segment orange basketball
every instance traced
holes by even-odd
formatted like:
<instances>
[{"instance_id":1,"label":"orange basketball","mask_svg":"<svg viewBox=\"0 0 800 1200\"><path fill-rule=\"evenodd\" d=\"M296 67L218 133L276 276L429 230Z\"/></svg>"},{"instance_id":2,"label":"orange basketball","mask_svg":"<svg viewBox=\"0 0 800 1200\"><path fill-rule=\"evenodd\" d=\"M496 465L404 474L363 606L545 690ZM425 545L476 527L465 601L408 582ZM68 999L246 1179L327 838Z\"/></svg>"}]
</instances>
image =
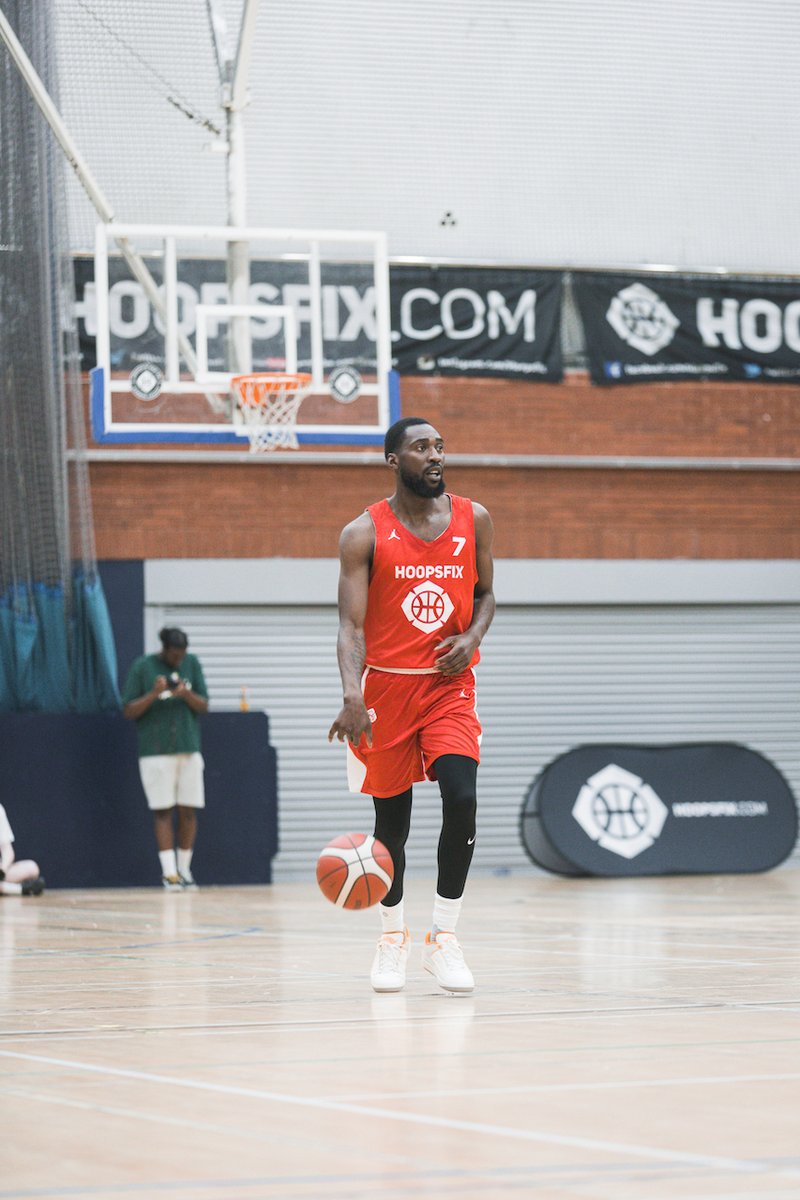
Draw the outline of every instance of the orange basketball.
<instances>
[{"instance_id":1,"label":"orange basketball","mask_svg":"<svg viewBox=\"0 0 800 1200\"><path fill-rule=\"evenodd\" d=\"M319 887L326 898L339 907L354 910L362 909L375 905L385 897L391 887L394 871L392 860L387 848L371 835L360 833L348 833L333 839L321 852L317 861L316 874Z\"/></svg>"}]
</instances>

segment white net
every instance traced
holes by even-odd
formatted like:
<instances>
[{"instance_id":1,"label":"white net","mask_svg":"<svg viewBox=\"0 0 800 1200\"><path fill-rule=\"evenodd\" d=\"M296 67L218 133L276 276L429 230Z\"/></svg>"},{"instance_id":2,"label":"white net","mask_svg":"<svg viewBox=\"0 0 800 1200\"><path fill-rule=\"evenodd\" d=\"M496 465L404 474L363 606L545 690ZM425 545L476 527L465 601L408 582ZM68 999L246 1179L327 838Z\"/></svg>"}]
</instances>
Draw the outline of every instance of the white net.
<instances>
[{"instance_id":1,"label":"white net","mask_svg":"<svg viewBox=\"0 0 800 1200\"><path fill-rule=\"evenodd\" d=\"M0 711L88 712L119 707L113 637L96 561L85 443L72 265L67 234L65 180L67 165L6 46L9 26L56 103L59 93L52 38L54 0L5 0L2 7L4 41L0 47L0 332Z\"/></svg>"},{"instance_id":2,"label":"white net","mask_svg":"<svg viewBox=\"0 0 800 1200\"><path fill-rule=\"evenodd\" d=\"M311 376L306 374L264 374L235 377L231 380L236 410L247 431L252 453L282 449L296 449L298 445L296 422L298 410L311 385Z\"/></svg>"},{"instance_id":3,"label":"white net","mask_svg":"<svg viewBox=\"0 0 800 1200\"><path fill-rule=\"evenodd\" d=\"M0 505L0 598L35 581L69 589L70 564L75 561L87 575L94 570L94 546L86 462L81 453L84 437L71 264L68 254L64 183L66 163L10 56L0 47L0 147L3 169L0 179ZM58 98L58 84L51 41L52 5L49 0L33 6L10 0L3 9L52 95ZM64 452L68 445L77 452L69 463Z\"/></svg>"},{"instance_id":4,"label":"white net","mask_svg":"<svg viewBox=\"0 0 800 1200\"><path fill-rule=\"evenodd\" d=\"M53 33L60 66L62 115L92 173L120 221L225 223L225 155L218 150L226 135L212 31L204 4L195 0L172 0L166 5L155 0L57 0ZM92 252L97 215L76 177L69 179L70 231L73 249ZM237 30L242 4L236 0L231 20Z\"/></svg>"},{"instance_id":5,"label":"white net","mask_svg":"<svg viewBox=\"0 0 800 1200\"><path fill-rule=\"evenodd\" d=\"M792 152L791 116L797 106L796 58L800 37L800 6L793 0L682 0L645 6L636 0L438 0L409 0L401 5L321 0L261 1L255 29L244 119L248 224L270 226L387 229L390 254L582 267L670 264L677 268L791 272L800 270L800 246L794 232L800 158ZM207 5L193 0L60 0L56 7L64 116L122 221L221 223L227 221L225 115ZM72 185L74 246L90 250L94 213ZM228 45L235 51L243 8L242 0L212 0L225 19Z\"/></svg>"}]
</instances>

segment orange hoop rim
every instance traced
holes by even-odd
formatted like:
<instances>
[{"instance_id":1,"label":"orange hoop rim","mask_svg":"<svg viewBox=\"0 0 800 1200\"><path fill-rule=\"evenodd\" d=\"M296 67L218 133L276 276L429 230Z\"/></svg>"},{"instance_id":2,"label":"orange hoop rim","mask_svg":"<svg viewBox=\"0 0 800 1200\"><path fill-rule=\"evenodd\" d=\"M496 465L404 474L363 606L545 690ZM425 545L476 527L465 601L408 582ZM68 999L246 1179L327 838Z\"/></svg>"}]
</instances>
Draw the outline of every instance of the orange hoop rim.
<instances>
[{"instance_id":1,"label":"orange hoop rim","mask_svg":"<svg viewBox=\"0 0 800 1200\"><path fill-rule=\"evenodd\" d=\"M253 385L268 393L274 391L285 389L287 385L297 388L306 387L312 383L312 374L302 373L277 372L279 373L255 373L232 376L230 385L238 387L243 384Z\"/></svg>"},{"instance_id":2,"label":"orange hoop rim","mask_svg":"<svg viewBox=\"0 0 800 1200\"><path fill-rule=\"evenodd\" d=\"M274 408L280 410L281 406L295 405L300 403L310 388L312 381L312 374L283 372L279 373L255 373L233 376L231 380L231 388L236 390L237 406L242 413L271 413ZM288 407L283 415L283 420L288 421L290 414Z\"/></svg>"}]
</instances>

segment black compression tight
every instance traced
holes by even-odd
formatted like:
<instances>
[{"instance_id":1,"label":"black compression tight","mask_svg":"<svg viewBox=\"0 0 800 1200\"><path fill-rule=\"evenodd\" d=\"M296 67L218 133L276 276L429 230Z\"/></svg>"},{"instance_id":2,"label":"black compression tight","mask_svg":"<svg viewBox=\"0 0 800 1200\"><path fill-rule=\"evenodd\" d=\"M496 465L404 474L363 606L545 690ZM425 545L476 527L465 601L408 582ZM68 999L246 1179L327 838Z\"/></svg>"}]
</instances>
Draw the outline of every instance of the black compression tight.
<instances>
[{"instance_id":1,"label":"black compression tight","mask_svg":"<svg viewBox=\"0 0 800 1200\"><path fill-rule=\"evenodd\" d=\"M463 755L442 755L435 762L434 766L442 798L442 826L438 849L438 872L437 893L443 897L457 900L462 896L473 855L476 830L476 784L477 762Z\"/></svg>"},{"instance_id":2,"label":"black compression tight","mask_svg":"<svg viewBox=\"0 0 800 1200\"><path fill-rule=\"evenodd\" d=\"M405 866L405 846L409 833L412 802L412 789L408 788L405 792L392 797L381 798L373 797L375 812L375 821L374 836L387 847L394 865L394 875L392 887L382 902L384 905L392 907L399 903L403 897L403 881Z\"/></svg>"},{"instance_id":3,"label":"black compression tight","mask_svg":"<svg viewBox=\"0 0 800 1200\"><path fill-rule=\"evenodd\" d=\"M442 798L442 826L438 849L438 870L437 893L444 897L457 900L463 893L474 850L476 810L476 781L477 763L471 758L461 755L442 755L435 762L434 766ZM386 845L394 864L394 882L383 903L391 908L403 899L403 879L405 867L405 846L410 828L412 792L410 788L395 796L383 798L374 797L375 817L375 837Z\"/></svg>"}]
</instances>

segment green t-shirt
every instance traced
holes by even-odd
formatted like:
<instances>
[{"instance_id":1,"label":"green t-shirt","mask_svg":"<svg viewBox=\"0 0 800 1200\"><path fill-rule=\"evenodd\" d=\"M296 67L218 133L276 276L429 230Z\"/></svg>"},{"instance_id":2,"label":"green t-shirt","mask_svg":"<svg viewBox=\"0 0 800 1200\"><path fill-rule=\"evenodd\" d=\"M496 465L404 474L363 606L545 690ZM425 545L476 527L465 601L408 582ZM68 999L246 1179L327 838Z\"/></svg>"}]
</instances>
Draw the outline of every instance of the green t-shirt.
<instances>
[{"instance_id":1,"label":"green t-shirt","mask_svg":"<svg viewBox=\"0 0 800 1200\"><path fill-rule=\"evenodd\" d=\"M170 696L164 699L158 698L137 721L138 752L140 757L168 754L190 753L200 751L200 732L198 716L183 699ZM173 671L158 654L149 654L136 659L130 669L122 695L123 704L127 704L150 692L158 675L169 677ZM208 694L201 666L197 658L187 651L178 670L179 677L188 681L196 694L207 699Z\"/></svg>"}]
</instances>

